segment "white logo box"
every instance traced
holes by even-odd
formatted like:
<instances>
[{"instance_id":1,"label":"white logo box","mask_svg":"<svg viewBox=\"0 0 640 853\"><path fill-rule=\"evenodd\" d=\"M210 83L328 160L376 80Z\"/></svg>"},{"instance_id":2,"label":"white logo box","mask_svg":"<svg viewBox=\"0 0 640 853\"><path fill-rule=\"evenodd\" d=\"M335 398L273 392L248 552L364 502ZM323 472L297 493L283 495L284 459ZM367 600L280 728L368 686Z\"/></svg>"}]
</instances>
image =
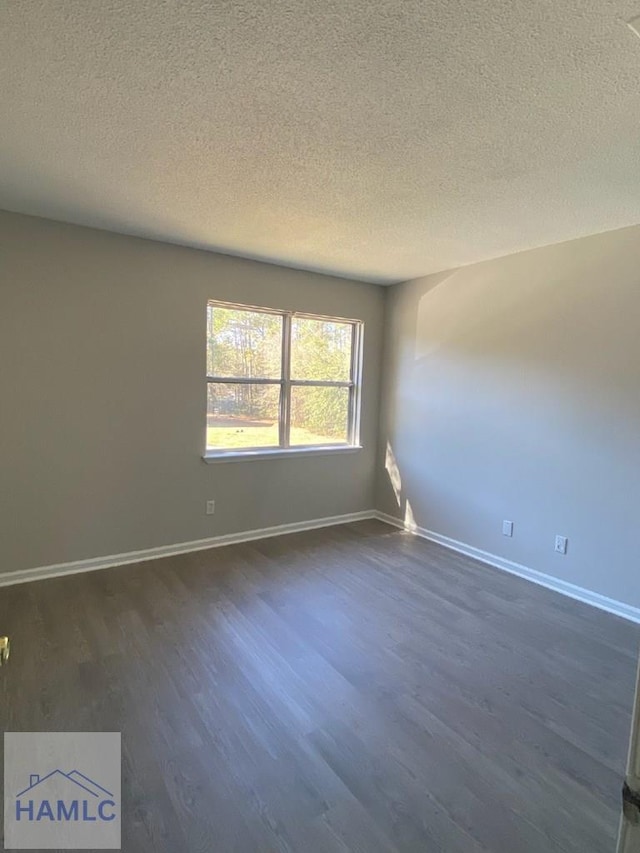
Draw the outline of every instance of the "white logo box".
<instances>
[{"instance_id":1,"label":"white logo box","mask_svg":"<svg viewBox=\"0 0 640 853\"><path fill-rule=\"evenodd\" d=\"M5 732L4 737L4 845L6 849L121 849L121 736L119 732Z\"/></svg>"}]
</instances>

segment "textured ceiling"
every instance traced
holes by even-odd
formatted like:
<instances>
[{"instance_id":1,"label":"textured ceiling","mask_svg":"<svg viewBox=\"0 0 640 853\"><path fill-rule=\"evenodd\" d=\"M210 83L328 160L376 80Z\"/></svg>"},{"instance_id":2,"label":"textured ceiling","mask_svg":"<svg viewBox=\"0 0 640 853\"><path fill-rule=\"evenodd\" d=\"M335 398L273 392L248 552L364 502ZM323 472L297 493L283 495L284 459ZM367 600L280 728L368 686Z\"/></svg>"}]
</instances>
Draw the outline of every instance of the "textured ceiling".
<instances>
[{"instance_id":1,"label":"textured ceiling","mask_svg":"<svg viewBox=\"0 0 640 853\"><path fill-rule=\"evenodd\" d=\"M638 0L225 0L0 0L0 208L382 282L396 281L524 249L640 222L640 42L625 22L640 15Z\"/></svg>"}]
</instances>

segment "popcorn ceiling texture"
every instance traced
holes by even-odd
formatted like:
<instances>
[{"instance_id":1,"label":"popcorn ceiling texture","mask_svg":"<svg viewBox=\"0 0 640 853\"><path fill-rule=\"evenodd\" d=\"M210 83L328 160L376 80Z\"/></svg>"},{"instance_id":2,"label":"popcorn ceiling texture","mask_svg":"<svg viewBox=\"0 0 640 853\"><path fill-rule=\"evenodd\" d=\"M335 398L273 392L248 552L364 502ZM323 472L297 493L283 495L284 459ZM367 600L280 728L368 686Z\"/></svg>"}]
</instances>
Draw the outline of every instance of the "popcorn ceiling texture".
<instances>
[{"instance_id":1,"label":"popcorn ceiling texture","mask_svg":"<svg viewBox=\"0 0 640 853\"><path fill-rule=\"evenodd\" d=\"M16 0L0 4L0 208L385 283L640 222L640 43L625 23L640 14L640 0L288 0L207 0Z\"/></svg>"}]
</instances>

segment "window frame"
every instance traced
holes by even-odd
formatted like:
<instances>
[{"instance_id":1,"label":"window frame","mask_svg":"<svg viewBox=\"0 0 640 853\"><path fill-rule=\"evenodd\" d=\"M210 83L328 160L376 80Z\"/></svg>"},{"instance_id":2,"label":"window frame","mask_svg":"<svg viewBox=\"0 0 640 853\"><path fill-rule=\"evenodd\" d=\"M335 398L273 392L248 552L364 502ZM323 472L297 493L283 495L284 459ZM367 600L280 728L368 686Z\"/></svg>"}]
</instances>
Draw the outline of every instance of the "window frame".
<instances>
[{"instance_id":1,"label":"window frame","mask_svg":"<svg viewBox=\"0 0 640 853\"><path fill-rule=\"evenodd\" d=\"M353 452L360 449L360 415L362 391L363 342L364 324L361 320L295 311L289 311L210 299L207 302L207 311L213 307L276 315L282 318L281 366L280 377L222 377L206 372L207 392L210 384L279 385L278 431L279 445L236 448L208 448L207 443L207 430L205 426L205 461L218 461L228 459ZM352 326L350 371L348 380L297 380L291 378L291 344L292 322L296 318L347 324ZM347 440L345 444L322 444L290 445L291 417L291 392L293 387L343 387L349 389ZM208 357L209 340L207 335L206 353Z\"/></svg>"}]
</instances>

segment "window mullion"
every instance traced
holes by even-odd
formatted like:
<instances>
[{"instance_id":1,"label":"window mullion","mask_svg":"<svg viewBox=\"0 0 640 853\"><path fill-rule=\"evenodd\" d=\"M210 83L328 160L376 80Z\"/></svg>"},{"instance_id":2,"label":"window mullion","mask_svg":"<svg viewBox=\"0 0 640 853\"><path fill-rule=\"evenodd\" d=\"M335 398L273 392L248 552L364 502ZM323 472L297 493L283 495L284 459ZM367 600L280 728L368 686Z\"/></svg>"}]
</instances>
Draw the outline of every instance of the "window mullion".
<instances>
[{"instance_id":1,"label":"window mullion","mask_svg":"<svg viewBox=\"0 0 640 853\"><path fill-rule=\"evenodd\" d=\"M290 444L291 397L290 367L291 363L291 314L283 314L282 366L281 404L280 415L280 443L281 447L288 448Z\"/></svg>"},{"instance_id":2,"label":"window mullion","mask_svg":"<svg viewBox=\"0 0 640 853\"><path fill-rule=\"evenodd\" d=\"M349 388L354 384L349 380L342 381L324 380L305 380L291 379L290 382L292 386L303 387L326 387L330 388L334 387L343 388Z\"/></svg>"},{"instance_id":3,"label":"window mullion","mask_svg":"<svg viewBox=\"0 0 640 853\"><path fill-rule=\"evenodd\" d=\"M355 435L356 431L355 416L355 386L351 385L349 388L348 415L348 443L352 445L355 444Z\"/></svg>"},{"instance_id":4,"label":"window mullion","mask_svg":"<svg viewBox=\"0 0 640 853\"><path fill-rule=\"evenodd\" d=\"M350 379L351 383L349 394L349 423L348 427L350 444L356 444L359 440L360 426L359 422L360 410L360 401L362 374L362 324L354 324L352 330L351 361Z\"/></svg>"},{"instance_id":5,"label":"window mullion","mask_svg":"<svg viewBox=\"0 0 640 853\"><path fill-rule=\"evenodd\" d=\"M229 384L262 385L280 385L282 381L281 379L272 378L254 377L231 377L207 375L206 382L214 384Z\"/></svg>"}]
</instances>

